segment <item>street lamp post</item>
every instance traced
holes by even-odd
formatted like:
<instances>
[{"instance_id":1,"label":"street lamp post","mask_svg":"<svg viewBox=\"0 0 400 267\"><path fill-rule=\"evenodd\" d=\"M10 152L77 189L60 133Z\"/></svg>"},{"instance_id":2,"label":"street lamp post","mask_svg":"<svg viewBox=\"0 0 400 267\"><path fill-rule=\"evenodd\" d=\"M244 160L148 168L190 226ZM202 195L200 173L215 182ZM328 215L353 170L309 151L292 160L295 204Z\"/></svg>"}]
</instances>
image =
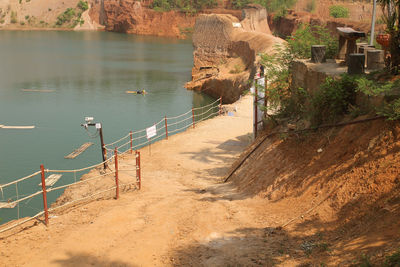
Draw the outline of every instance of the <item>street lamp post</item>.
<instances>
[{"instance_id":1,"label":"street lamp post","mask_svg":"<svg viewBox=\"0 0 400 267\"><path fill-rule=\"evenodd\" d=\"M102 124L100 123L93 123L93 117L85 117L86 124L80 124L87 129L90 126L95 126L96 128L99 132L101 148L103 163L104 169L106 169L107 168L105 151L104 138L103 140Z\"/></svg>"},{"instance_id":2,"label":"street lamp post","mask_svg":"<svg viewBox=\"0 0 400 267\"><path fill-rule=\"evenodd\" d=\"M376 13L377 0L373 0L373 8L372 17L371 28L370 41L369 45L373 46L372 45L374 44L375 32Z\"/></svg>"}]
</instances>

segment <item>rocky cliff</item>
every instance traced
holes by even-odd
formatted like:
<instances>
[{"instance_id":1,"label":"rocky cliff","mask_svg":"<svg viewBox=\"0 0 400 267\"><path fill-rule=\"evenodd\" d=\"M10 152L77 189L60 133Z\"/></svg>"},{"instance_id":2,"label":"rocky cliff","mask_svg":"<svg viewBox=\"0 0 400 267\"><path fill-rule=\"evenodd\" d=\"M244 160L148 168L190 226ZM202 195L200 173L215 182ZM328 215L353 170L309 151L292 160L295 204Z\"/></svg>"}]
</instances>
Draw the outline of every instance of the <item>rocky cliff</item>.
<instances>
[{"instance_id":1,"label":"rocky cliff","mask_svg":"<svg viewBox=\"0 0 400 267\"><path fill-rule=\"evenodd\" d=\"M143 7L140 2L133 0L122 0L118 1L108 0L104 0L104 22L106 26L106 30L111 31L144 35L166 36L173 37L184 38L184 32L193 26L195 21L195 17L179 12L174 11L166 12L159 12Z\"/></svg>"},{"instance_id":2,"label":"rocky cliff","mask_svg":"<svg viewBox=\"0 0 400 267\"><path fill-rule=\"evenodd\" d=\"M215 97L221 97L225 103L231 103L237 100L240 96L242 92L250 87L249 80L252 80L257 68L258 54L271 51L274 45L284 41L271 35L267 21L267 13L265 9L256 5L251 5L243 11L243 20L241 21L237 18L230 15L219 15L215 14L207 15L200 15L196 21L193 38L194 52L194 66L192 70L192 81L185 86L189 89L199 90Z\"/></svg>"}]
</instances>

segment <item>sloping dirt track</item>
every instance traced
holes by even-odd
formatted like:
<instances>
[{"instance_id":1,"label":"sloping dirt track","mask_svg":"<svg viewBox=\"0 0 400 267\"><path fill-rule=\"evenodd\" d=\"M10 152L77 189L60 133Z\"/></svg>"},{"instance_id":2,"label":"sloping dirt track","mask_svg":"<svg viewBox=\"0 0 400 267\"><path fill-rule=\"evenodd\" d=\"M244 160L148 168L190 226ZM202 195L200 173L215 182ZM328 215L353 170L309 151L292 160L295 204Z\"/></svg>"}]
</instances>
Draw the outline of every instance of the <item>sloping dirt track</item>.
<instances>
[{"instance_id":1,"label":"sloping dirt track","mask_svg":"<svg viewBox=\"0 0 400 267\"><path fill-rule=\"evenodd\" d=\"M259 261L265 263L272 261L266 247L260 251L254 247L260 245L259 238L252 238L251 231L258 231L267 224L260 218L257 211L264 200L255 198L249 199L237 193L230 184L219 183L235 159L251 142L251 96L235 104L237 111L235 115L218 117L196 126L196 128L153 145L150 152L148 147L142 150L143 184L142 190L123 194L120 200L103 200L76 207L64 214L51 219L48 229L40 223L23 231L6 233L1 236L0 247L1 266L117 266L220 265L234 264L253 265ZM127 158L120 163L127 165L134 160Z\"/></svg>"}]
</instances>

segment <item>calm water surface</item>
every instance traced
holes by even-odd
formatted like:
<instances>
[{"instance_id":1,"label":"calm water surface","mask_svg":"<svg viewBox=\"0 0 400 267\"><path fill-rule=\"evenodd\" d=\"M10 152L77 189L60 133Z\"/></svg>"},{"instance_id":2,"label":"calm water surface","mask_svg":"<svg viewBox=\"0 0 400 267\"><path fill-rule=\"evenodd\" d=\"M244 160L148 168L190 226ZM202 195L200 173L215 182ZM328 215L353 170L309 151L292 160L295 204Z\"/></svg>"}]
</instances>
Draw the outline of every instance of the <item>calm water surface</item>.
<instances>
[{"instance_id":1,"label":"calm water surface","mask_svg":"<svg viewBox=\"0 0 400 267\"><path fill-rule=\"evenodd\" d=\"M185 90L182 85L191 78L192 56L193 49L190 41L99 32L18 32L0 31L0 125L36 125L35 130L12 130L0 129L0 185L39 170L40 163L51 169L67 169L84 167L101 161L98 139L90 139L80 124L84 122L84 116L93 116L96 122L102 122L104 135L106 144L113 141L133 130L142 129L161 119L164 115L173 116L183 113L192 107L208 104L213 100L206 96ZM28 202L21 203L20 216L32 215L41 209L41 199L38 197ZM84 153L74 160L68 160L63 157L85 142L96 143ZM39 180L25 184L19 190L20 195L39 190ZM16 209L0 209L0 217L3 223L17 214ZM128 95L124 91L144 89L150 93L146 96ZM15 196L15 189L0 193L0 202ZM49 93L25 92L21 89L55 90ZM54 200L58 195L52 195L50 201Z\"/></svg>"}]
</instances>

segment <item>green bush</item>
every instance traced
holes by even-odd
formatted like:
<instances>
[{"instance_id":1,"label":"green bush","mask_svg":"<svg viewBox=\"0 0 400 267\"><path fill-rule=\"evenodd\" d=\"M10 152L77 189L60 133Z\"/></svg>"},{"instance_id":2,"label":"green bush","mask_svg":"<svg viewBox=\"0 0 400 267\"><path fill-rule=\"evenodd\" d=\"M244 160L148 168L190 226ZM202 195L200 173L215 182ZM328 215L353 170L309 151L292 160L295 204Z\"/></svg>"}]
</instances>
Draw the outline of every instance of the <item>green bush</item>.
<instances>
[{"instance_id":1,"label":"green bush","mask_svg":"<svg viewBox=\"0 0 400 267\"><path fill-rule=\"evenodd\" d=\"M17 23L17 12L13 11L11 11L10 23L11 22L13 24Z\"/></svg>"},{"instance_id":2,"label":"green bush","mask_svg":"<svg viewBox=\"0 0 400 267\"><path fill-rule=\"evenodd\" d=\"M273 0L269 1L266 1L266 4L264 5L270 13L271 12L281 12L291 8L296 4L297 0Z\"/></svg>"},{"instance_id":3,"label":"green bush","mask_svg":"<svg viewBox=\"0 0 400 267\"><path fill-rule=\"evenodd\" d=\"M337 41L335 39L326 28L316 25L311 26L308 24L301 24L292 36L288 37L286 41L288 42L290 50L294 57L299 58L311 58L311 45L326 45L326 58L334 58L337 53L338 47Z\"/></svg>"},{"instance_id":4,"label":"green bush","mask_svg":"<svg viewBox=\"0 0 400 267\"><path fill-rule=\"evenodd\" d=\"M320 85L320 90L316 92L312 98L311 103L312 109L310 115L312 124L318 125L324 122L335 122L339 118L344 115L348 113L350 105L355 105L356 92L355 90L357 83L355 77L344 74L339 80L335 80L329 76L324 83Z\"/></svg>"},{"instance_id":5,"label":"green bush","mask_svg":"<svg viewBox=\"0 0 400 267\"><path fill-rule=\"evenodd\" d=\"M85 10L89 9L89 6L87 1L84 1L80 0L78 4L77 3L77 7L83 11L87 11Z\"/></svg>"},{"instance_id":6,"label":"green bush","mask_svg":"<svg viewBox=\"0 0 400 267\"><path fill-rule=\"evenodd\" d=\"M391 255L386 257L385 263L384 266L387 267L395 267L400 266L400 248L399 250Z\"/></svg>"},{"instance_id":7,"label":"green bush","mask_svg":"<svg viewBox=\"0 0 400 267\"><path fill-rule=\"evenodd\" d=\"M157 11L170 11L171 9L170 2L169 4L168 0L154 0L152 4L152 8Z\"/></svg>"},{"instance_id":8,"label":"green bush","mask_svg":"<svg viewBox=\"0 0 400 267\"><path fill-rule=\"evenodd\" d=\"M331 16L335 18L348 18L349 16L349 9L343 6L338 5L334 5L329 7L330 15Z\"/></svg>"},{"instance_id":9,"label":"green bush","mask_svg":"<svg viewBox=\"0 0 400 267\"><path fill-rule=\"evenodd\" d=\"M66 23L70 23L75 17L76 13L74 9L72 8L67 8L62 14L57 17L56 25L59 26L61 26Z\"/></svg>"},{"instance_id":10,"label":"green bush","mask_svg":"<svg viewBox=\"0 0 400 267\"><path fill-rule=\"evenodd\" d=\"M236 9L242 9L247 5L251 3L251 1L249 0L234 0L231 2L233 7Z\"/></svg>"},{"instance_id":11,"label":"green bush","mask_svg":"<svg viewBox=\"0 0 400 267\"><path fill-rule=\"evenodd\" d=\"M289 87L290 83L290 66L292 63L294 58L287 43L283 45L276 45L274 48L275 54L261 54L261 63L264 67L265 73L265 77L267 77L269 85L265 90L265 92L270 108L278 111L277 117L287 117L297 112L301 107L291 105L295 103L291 99L296 92L291 92ZM274 116L269 117L274 120ZM263 91L263 88L259 89Z\"/></svg>"}]
</instances>

